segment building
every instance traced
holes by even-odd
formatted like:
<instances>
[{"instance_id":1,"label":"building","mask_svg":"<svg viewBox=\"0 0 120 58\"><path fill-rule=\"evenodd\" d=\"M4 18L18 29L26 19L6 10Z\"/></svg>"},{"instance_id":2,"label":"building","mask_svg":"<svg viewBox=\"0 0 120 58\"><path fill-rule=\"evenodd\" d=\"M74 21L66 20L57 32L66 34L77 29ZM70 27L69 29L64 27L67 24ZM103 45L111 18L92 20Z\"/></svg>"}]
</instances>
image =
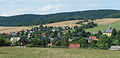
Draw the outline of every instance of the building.
<instances>
[{"instance_id":1,"label":"building","mask_svg":"<svg viewBox=\"0 0 120 58\"><path fill-rule=\"evenodd\" d=\"M88 43L91 43L93 39L95 41L99 40L95 37L97 36L89 36L88 41Z\"/></svg>"},{"instance_id":2,"label":"building","mask_svg":"<svg viewBox=\"0 0 120 58\"><path fill-rule=\"evenodd\" d=\"M109 28L108 29L103 31L103 34L109 36L113 35L112 34L112 30L113 30L111 27Z\"/></svg>"},{"instance_id":3,"label":"building","mask_svg":"<svg viewBox=\"0 0 120 58\"><path fill-rule=\"evenodd\" d=\"M96 31L94 31L93 34L98 34L98 32Z\"/></svg>"},{"instance_id":4,"label":"building","mask_svg":"<svg viewBox=\"0 0 120 58\"><path fill-rule=\"evenodd\" d=\"M70 42L69 47L70 48L80 48L80 44L71 44Z\"/></svg>"},{"instance_id":5,"label":"building","mask_svg":"<svg viewBox=\"0 0 120 58\"><path fill-rule=\"evenodd\" d=\"M52 28L53 33L54 32L59 30L56 28Z\"/></svg>"},{"instance_id":6,"label":"building","mask_svg":"<svg viewBox=\"0 0 120 58\"><path fill-rule=\"evenodd\" d=\"M17 42L20 41L21 45L26 45L29 41L27 38L23 37L11 37L10 41L11 41L12 44Z\"/></svg>"}]
</instances>

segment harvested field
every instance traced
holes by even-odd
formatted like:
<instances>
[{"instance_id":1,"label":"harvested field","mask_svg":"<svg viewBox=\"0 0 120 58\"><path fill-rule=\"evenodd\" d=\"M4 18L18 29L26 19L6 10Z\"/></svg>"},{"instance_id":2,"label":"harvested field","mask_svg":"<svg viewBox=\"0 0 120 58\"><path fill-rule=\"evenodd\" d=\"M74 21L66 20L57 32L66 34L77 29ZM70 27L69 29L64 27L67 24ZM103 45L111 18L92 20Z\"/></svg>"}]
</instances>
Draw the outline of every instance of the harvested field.
<instances>
[{"instance_id":1,"label":"harvested field","mask_svg":"<svg viewBox=\"0 0 120 58\"><path fill-rule=\"evenodd\" d=\"M106 18L102 19L98 19L93 21L99 25L103 25L110 24L118 22L120 22L120 18Z\"/></svg>"},{"instance_id":2,"label":"harvested field","mask_svg":"<svg viewBox=\"0 0 120 58\"><path fill-rule=\"evenodd\" d=\"M70 26L68 27L80 26L79 24L74 24L77 22L82 21L80 20L73 20L69 21L66 21L53 23L47 24L43 26L50 26L57 27L61 27Z\"/></svg>"},{"instance_id":3,"label":"harvested field","mask_svg":"<svg viewBox=\"0 0 120 58\"><path fill-rule=\"evenodd\" d=\"M31 29L31 27L0 27L0 33L5 33L14 32L27 29Z\"/></svg>"}]
</instances>

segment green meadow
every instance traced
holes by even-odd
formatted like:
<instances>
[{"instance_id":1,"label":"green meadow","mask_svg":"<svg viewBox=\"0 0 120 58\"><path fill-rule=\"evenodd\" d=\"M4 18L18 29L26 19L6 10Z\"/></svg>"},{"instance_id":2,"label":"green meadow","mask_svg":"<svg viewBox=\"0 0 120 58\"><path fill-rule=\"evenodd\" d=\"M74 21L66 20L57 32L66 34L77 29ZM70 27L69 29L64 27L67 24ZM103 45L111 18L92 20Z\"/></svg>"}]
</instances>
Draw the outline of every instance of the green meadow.
<instances>
[{"instance_id":1,"label":"green meadow","mask_svg":"<svg viewBox=\"0 0 120 58\"><path fill-rule=\"evenodd\" d=\"M118 22L114 23L105 25L99 25L93 28L85 29L85 31L90 32L99 31L103 31L110 27L115 28L119 30L120 28L120 22Z\"/></svg>"},{"instance_id":2,"label":"green meadow","mask_svg":"<svg viewBox=\"0 0 120 58\"><path fill-rule=\"evenodd\" d=\"M93 49L76 49L62 48L23 48L9 47L1 47L0 50L0 58L120 58L120 51L115 51L107 50Z\"/></svg>"}]
</instances>

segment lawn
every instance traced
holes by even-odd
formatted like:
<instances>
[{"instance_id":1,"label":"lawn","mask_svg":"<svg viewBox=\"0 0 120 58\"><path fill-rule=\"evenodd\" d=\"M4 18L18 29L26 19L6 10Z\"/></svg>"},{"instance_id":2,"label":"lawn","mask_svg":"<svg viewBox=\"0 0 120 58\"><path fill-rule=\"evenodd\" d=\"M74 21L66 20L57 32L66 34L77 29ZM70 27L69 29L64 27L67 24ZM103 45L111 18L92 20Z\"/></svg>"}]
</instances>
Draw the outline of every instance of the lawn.
<instances>
[{"instance_id":1,"label":"lawn","mask_svg":"<svg viewBox=\"0 0 120 58\"><path fill-rule=\"evenodd\" d=\"M0 50L0 58L120 58L120 51L114 51L106 50L92 49L76 49L62 48L22 48L8 47L1 47Z\"/></svg>"},{"instance_id":2,"label":"lawn","mask_svg":"<svg viewBox=\"0 0 120 58\"><path fill-rule=\"evenodd\" d=\"M89 32L100 31L101 30L102 31L107 29L108 27L109 29L109 26L113 28L120 29L120 22L117 22L115 23L103 25L98 25L98 26L93 28L85 29L85 31Z\"/></svg>"}]
</instances>

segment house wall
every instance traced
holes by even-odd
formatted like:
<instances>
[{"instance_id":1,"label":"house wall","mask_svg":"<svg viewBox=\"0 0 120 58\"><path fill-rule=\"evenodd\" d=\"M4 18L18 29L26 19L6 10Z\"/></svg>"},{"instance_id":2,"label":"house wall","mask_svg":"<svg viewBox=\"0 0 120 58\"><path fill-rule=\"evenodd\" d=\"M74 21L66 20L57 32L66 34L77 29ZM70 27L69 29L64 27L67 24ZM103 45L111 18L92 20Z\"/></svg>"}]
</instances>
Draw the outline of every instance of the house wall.
<instances>
[{"instance_id":1,"label":"house wall","mask_svg":"<svg viewBox=\"0 0 120 58\"><path fill-rule=\"evenodd\" d=\"M113 34L111 33L103 33L104 35L111 36Z\"/></svg>"}]
</instances>

